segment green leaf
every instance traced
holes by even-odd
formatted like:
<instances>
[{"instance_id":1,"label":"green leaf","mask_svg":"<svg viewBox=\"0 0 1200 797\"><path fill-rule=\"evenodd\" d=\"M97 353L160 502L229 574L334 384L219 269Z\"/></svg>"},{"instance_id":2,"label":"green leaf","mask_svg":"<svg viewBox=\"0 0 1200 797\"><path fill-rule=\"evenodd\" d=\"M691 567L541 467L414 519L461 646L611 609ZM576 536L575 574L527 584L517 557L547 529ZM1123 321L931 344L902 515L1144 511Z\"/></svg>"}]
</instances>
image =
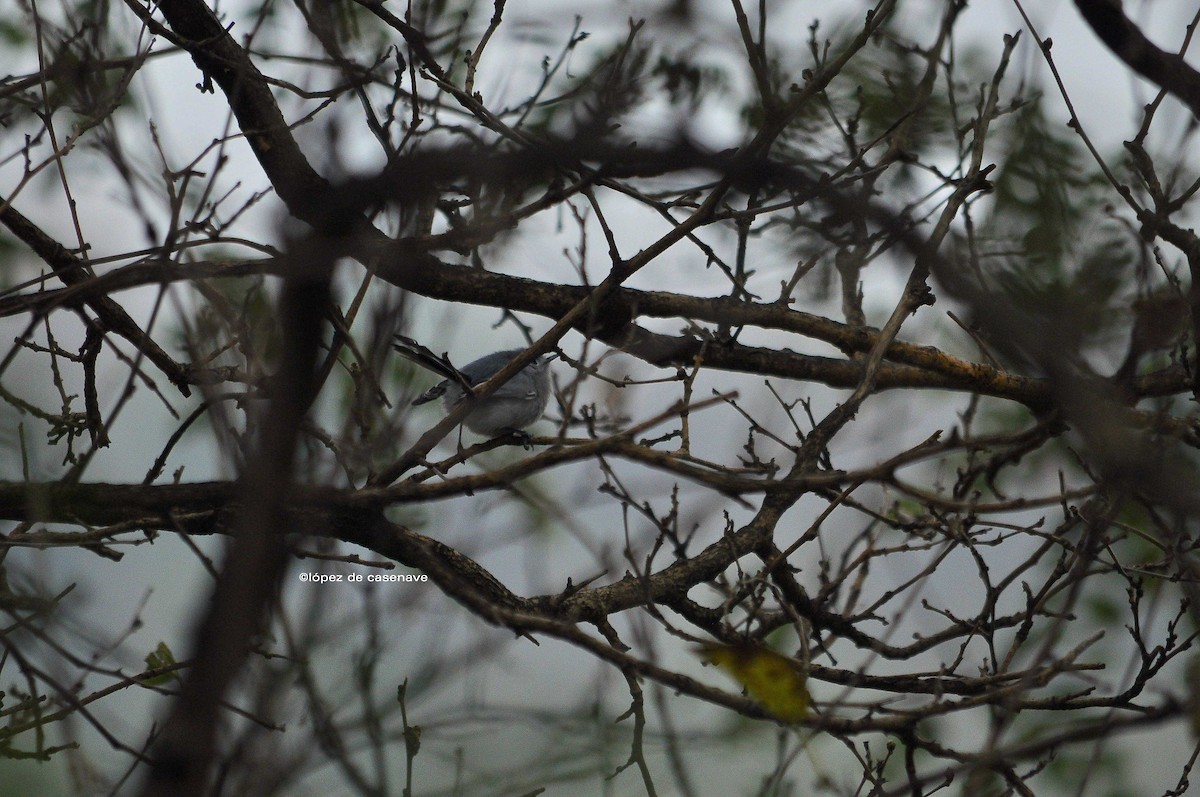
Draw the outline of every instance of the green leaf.
<instances>
[{"instance_id":1,"label":"green leaf","mask_svg":"<svg viewBox=\"0 0 1200 797\"><path fill-rule=\"evenodd\" d=\"M148 672L175 665L176 661L172 652L164 641L160 641L154 650L147 654L144 659ZM170 672L140 679L143 684L153 686L163 685L178 677L175 672Z\"/></svg>"}]
</instances>

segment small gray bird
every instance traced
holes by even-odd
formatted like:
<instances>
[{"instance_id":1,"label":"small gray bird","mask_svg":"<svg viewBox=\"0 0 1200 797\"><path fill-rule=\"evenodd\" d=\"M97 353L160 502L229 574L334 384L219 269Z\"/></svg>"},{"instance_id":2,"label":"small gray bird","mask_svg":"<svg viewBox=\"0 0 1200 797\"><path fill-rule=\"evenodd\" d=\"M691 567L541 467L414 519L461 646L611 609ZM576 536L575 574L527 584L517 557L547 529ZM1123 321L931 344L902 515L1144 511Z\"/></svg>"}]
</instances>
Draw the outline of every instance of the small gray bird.
<instances>
[{"instance_id":1,"label":"small gray bird","mask_svg":"<svg viewBox=\"0 0 1200 797\"><path fill-rule=\"evenodd\" d=\"M494 437L507 433L524 434L522 430L540 418L546 407L550 396L549 363L559 355L552 353L537 358L478 404L462 421L467 428L485 437ZM412 405L419 405L441 397L444 408L449 411L468 396L468 389L483 384L525 350L519 349L498 351L480 358L457 370L443 357L438 357L415 341L398 335L394 348L408 359L446 378L414 400Z\"/></svg>"}]
</instances>

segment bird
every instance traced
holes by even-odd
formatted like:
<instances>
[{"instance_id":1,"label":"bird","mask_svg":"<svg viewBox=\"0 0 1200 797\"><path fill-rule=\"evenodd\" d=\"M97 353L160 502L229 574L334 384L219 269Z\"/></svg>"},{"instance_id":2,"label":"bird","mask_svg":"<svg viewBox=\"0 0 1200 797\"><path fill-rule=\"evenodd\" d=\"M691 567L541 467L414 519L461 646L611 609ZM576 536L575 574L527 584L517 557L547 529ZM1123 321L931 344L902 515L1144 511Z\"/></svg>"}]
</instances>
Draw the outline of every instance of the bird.
<instances>
[{"instance_id":1,"label":"bird","mask_svg":"<svg viewBox=\"0 0 1200 797\"><path fill-rule=\"evenodd\" d=\"M490 438L508 434L515 434L529 441L524 429L539 419L547 406L550 396L549 363L559 355L551 353L539 357L514 375L486 398L480 399L463 421L463 425L479 435ZM497 351L474 360L460 369L455 368L444 355L439 357L410 338L398 335L393 346L404 357L446 378L412 401L412 406L420 405L441 397L443 408L448 412L469 396L472 389L486 382L525 350L520 348Z\"/></svg>"}]
</instances>

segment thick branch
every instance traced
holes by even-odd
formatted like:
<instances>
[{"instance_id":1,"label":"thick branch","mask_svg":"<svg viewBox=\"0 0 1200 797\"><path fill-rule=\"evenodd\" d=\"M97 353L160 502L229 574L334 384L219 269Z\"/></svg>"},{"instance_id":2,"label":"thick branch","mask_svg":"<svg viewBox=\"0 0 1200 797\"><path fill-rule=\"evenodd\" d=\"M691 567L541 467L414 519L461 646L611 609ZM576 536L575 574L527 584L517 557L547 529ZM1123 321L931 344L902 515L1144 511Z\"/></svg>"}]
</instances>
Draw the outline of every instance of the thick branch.
<instances>
[{"instance_id":1,"label":"thick branch","mask_svg":"<svg viewBox=\"0 0 1200 797\"><path fill-rule=\"evenodd\" d=\"M1115 55L1136 72L1172 94L1191 109L1193 114L1200 117L1200 73L1187 64L1181 56L1157 48L1123 12L1121 4L1118 0L1075 0L1075 4L1086 22Z\"/></svg>"}]
</instances>

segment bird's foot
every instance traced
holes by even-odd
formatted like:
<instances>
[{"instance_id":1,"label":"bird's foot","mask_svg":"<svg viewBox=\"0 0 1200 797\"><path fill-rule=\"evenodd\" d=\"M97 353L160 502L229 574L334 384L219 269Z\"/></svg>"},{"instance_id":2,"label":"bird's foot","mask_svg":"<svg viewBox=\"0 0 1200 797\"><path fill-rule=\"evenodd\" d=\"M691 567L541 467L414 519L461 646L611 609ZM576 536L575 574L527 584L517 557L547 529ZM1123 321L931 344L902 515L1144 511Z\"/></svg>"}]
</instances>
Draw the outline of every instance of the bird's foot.
<instances>
[{"instance_id":1,"label":"bird's foot","mask_svg":"<svg viewBox=\"0 0 1200 797\"><path fill-rule=\"evenodd\" d=\"M526 451L532 450L532 436L524 430L512 428L507 428L500 430L503 435L515 437Z\"/></svg>"}]
</instances>

